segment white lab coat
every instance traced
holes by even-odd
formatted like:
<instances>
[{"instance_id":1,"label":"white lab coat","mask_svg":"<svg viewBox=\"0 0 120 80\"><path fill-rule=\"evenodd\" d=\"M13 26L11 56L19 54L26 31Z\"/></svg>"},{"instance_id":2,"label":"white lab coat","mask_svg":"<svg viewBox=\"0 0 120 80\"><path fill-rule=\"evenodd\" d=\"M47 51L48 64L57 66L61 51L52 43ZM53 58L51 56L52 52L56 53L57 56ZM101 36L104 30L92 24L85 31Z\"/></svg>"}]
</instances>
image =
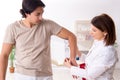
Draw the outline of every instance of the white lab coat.
<instances>
[{"instance_id":1,"label":"white lab coat","mask_svg":"<svg viewBox=\"0 0 120 80\"><path fill-rule=\"evenodd\" d=\"M72 75L76 75L82 77L84 77L88 80L114 80L113 77L113 73L115 65L118 60L117 52L116 51L113 45L109 46L105 46L103 39L102 41L99 41L95 40L92 47L91 48L89 52L86 56L85 61L86 65L86 69L81 69L78 67L72 66L71 69L71 73Z\"/></svg>"}]
</instances>

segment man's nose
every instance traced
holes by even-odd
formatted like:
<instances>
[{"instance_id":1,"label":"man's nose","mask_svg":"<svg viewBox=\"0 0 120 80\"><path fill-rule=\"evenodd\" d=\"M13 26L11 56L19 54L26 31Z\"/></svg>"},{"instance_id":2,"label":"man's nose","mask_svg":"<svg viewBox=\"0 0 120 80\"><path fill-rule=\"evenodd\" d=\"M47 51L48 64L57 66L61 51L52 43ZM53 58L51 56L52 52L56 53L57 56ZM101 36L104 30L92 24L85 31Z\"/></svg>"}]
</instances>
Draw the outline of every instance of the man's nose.
<instances>
[{"instance_id":1,"label":"man's nose","mask_svg":"<svg viewBox=\"0 0 120 80\"><path fill-rule=\"evenodd\" d=\"M43 18L41 14L39 17L39 21L40 20Z\"/></svg>"}]
</instances>

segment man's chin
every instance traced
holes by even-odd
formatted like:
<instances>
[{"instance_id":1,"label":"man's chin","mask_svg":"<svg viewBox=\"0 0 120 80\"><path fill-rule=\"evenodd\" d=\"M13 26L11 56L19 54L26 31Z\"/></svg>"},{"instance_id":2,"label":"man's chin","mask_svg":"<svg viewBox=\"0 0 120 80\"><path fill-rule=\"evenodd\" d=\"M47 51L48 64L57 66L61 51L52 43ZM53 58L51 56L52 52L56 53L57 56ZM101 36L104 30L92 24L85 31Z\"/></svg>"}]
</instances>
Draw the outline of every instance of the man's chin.
<instances>
[{"instance_id":1,"label":"man's chin","mask_svg":"<svg viewBox=\"0 0 120 80\"><path fill-rule=\"evenodd\" d=\"M42 20L38 21L37 20L36 24L39 24L41 21Z\"/></svg>"},{"instance_id":2,"label":"man's chin","mask_svg":"<svg viewBox=\"0 0 120 80\"><path fill-rule=\"evenodd\" d=\"M35 22L34 24L36 25L40 23L40 20L39 22Z\"/></svg>"}]
</instances>

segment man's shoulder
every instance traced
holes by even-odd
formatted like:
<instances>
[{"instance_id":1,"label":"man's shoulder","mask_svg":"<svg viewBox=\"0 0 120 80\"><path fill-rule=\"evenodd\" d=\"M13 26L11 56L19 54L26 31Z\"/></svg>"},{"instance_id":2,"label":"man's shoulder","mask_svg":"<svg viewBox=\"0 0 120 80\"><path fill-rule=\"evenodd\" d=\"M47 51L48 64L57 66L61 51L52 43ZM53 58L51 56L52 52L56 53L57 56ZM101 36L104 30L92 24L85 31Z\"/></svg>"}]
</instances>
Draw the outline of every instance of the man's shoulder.
<instances>
[{"instance_id":1,"label":"man's shoulder","mask_svg":"<svg viewBox=\"0 0 120 80\"><path fill-rule=\"evenodd\" d=\"M55 21L48 19L43 19L42 22L45 23L55 23Z\"/></svg>"},{"instance_id":2,"label":"man's shoulder","mask_svg":"<svg viewBox=\"0 0 120 80\"><path fill-rule=\"evenodd\" d=\"M19 22L21 21L15 21L11 23L7 26L14 26L19 25Z\"/></svg>"}]
</instances>

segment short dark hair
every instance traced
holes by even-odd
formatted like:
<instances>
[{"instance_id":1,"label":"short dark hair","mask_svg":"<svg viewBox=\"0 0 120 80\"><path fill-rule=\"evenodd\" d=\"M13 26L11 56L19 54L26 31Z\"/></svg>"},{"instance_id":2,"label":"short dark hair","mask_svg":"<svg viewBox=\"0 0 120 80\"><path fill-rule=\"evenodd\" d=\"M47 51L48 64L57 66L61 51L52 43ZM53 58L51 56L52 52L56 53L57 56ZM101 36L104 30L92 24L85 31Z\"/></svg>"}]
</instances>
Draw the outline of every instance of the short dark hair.
<instances>
[{"instance_id":1,"label":"short dark hair","mask_svg":"<svg viewBox=\"0 0 120 80\"><path fill-rule=\"evenodd\" d=\"M115 43L116 37L115 25L114 22L111 17L106 14L100 14L102 15L96 16L91 20L91 24L95 26L97 28L103 32L106 32L107 34L105 38L104 39L105 43L106 41L106 46L111 45L113 45Z\"/></svg>"},{"instance_id":2,"label":"short dark hair","mask_svg":"<svg viewBox=\"0 0 120 80\"><path fill-rule=\"evenodd\" d=\"M22 3L22 9L20 9L20 13L21 13L23 18L27 18L26 17L25 13L29 14L33 12L36 8L41 7L45 7L45 4L40 0L23 0Z\"/></svg>"}]
</instances>

